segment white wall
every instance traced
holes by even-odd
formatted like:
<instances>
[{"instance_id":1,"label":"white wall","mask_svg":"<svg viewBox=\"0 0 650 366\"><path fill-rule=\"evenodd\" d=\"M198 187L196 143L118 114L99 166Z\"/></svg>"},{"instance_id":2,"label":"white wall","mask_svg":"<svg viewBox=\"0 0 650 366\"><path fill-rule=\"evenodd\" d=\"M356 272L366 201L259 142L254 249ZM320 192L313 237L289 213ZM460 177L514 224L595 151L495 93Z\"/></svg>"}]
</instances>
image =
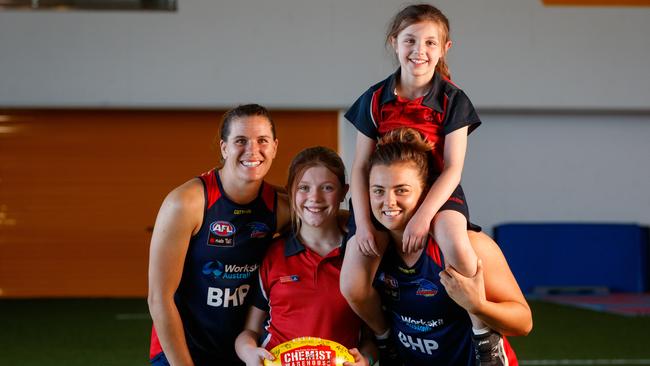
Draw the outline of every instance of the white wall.
<instances>
[{"instance_id":1,"label":"white wall","mask_svg":"<svg viewBox=\"0 0 650 366\"><path fill-rule=\"evenodd\" d=\"M463 182L467 194L472 216L479 223L488 227L508 221L547 222L615 222L650 224L650 115L569 115L565 114L513 115L482 113L484 124L470 137L469 150Z\"/></svg>"},{"instance_id":2,"label":"white wall","mask_svg":"<svg viewBox=\"0 0 650 366\"><path fill-rule=\"evenodd\" d=\"M650 8L544 8L538 0L438 0L437 4L451 17L454 46L449 58L455 80L467 91L486 122L471 138L464 179L473 218L488 228L499 222L514 220L575 221L626 221L650 224L650 163ZM346 108L362 91L394 69L390 55L383 47L384 27L402 2L397 0L238 0L181 0L178 13L84 12L34 12L0 11L0 107L229 107L237 103L254 101L276 108ZM349 165L354 151L354 133L343 131L341 148ZM576 110L572 113L552 113L547 110ZM525 111L528 107L542 111L536 114Z\"/></svg>"},{"instance_id":3,"label":"white wall","mask_svg":"<svg viewBox=\"0 0 650 366\"><path fill-rule=\"evenodd\" d=\"M254 101L273 107L300 108L345 108L369 84L382 78L393 68L391 58L383 47L384 28L402 2L386 0L237 0L181 0L178 13L0 11L0 106L185 107L227 107L239 102ZM437 4L450 16L455 44L449 57L455 80L466 89L477 106L496 108L627 108L648 110L650 101L650 8L544 8L539 0L437 0Z\"/></svg>"},{"instance_id":4,"label":"white wall","mask_svg":"<svg viewBox=\"0 0 650 366\"><path fill-rule=\"evenodd\" d=\"M611 114L568 114L564 113L530 114L479 112L484 123L470 137L462 184L467 196L472 219L490 233L495 225L507 222L604 222L650 224L650 114L615 115ZM343 157L347 167L351 167L355 132L351 123L342 122Z\"/></svg>"}]
</instances>

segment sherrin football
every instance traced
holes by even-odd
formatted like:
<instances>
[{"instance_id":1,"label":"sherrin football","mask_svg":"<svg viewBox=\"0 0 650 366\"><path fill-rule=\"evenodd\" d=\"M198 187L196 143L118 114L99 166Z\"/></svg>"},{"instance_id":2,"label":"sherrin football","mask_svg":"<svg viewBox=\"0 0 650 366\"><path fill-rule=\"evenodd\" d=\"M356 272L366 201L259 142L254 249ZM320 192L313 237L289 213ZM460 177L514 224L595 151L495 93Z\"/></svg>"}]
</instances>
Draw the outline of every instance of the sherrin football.
<instances>
[{"instance_id":1,"label":"sherrin football","mask_svg":"<svg viewBox=\"0 0 650 366\"><path fill-rule=\"evenodd\" d=\"M264 360L264 366L342 366L344 362L355 362L352 356L344 346L336 342L324 339L312 337L301 337L281 344L275 347L270 351L276 359L274 361Z\"/></svg>"}]
</instances>

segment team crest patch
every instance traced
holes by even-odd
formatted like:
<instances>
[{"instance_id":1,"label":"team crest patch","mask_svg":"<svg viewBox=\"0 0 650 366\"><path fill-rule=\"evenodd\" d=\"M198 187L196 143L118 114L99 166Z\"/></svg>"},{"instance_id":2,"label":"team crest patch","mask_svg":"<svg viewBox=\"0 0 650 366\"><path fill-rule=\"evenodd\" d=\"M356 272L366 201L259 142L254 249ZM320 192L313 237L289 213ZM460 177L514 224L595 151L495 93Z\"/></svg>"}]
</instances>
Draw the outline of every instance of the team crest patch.
<instances>
[{"instance_id":1,"label":"team crest patch","mask_svg":"<svg viewBox=\"0 0 650 366\"><path fill-rule=\"evenodd\" d=\"M271 230L270 229L267 225L261 222L252 222L247 225L251 232L250 237L253 238L263 238L267 236Z\"/></svg>"},{"instance_id":2,"label":"team crest patch","mask_svg":"<svg viewBox=\"0 0 650 366\"><path fill-rule=\"evenodd\" d=\"M236 231L236 229L233 224L227 221L215 221L210 224L209 229L209 236L207 244L213 246L226 247L230 247L234 246L234 239L233 237Z\"/></svg>"},{"instance_id":3,"label":"team crest patch","mask_svg":"<svg viewBox=\"0 0 650 366\"><path fill-rule=\"evenodd\" d=\"M383 272L379 275L379 280L383 282L387 288L396 289L399 287L398 282L395 278Z\"/></svg>"},{"instance_id":4,"label":"team crest patch","mask_svg":"<svg viewBox=\"0 0 650 366\"><path fill-rule=\"evenodd\" d=\"M384 285L383 289L385 294L390 297L394 300L399 300L400 298L399 284L397 279L383 272L379 274L378 280L382 282Z\"/></svg>"},{"instance_id":5,"label":"team crest patch","mask_svg":"<svg viewBox=\"0 0 650 366\"><path fill-rule=\"evenodd\" d=\"M416 291L416 295L421 296L427 297L431 297L435 296L438 292L439 291L437 286L431 282L427 280L421 280L419 284L419 288Z\"/></svg>"}]
</instances>

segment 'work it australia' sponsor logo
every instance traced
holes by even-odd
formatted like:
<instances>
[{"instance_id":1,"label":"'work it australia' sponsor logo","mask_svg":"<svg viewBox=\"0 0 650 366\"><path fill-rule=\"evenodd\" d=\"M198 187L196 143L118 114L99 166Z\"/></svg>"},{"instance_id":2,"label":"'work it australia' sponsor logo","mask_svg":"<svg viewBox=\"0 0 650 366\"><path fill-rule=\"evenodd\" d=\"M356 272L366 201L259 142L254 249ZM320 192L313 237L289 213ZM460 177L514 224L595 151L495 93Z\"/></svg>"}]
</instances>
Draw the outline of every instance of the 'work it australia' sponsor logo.
<instances>
[{"instance_id":1,"label":"'work it australia' sponsor logo","mask_svg":"<svg viewBox=\"0 0 650 366\"><path fill-rule=\"evenodd\" d=\"M443 325L443 319L435 319L429 320L419 319L415 319L405 315L394 314L404 323L409 327L415 330L422 332L427 332L439 326Z\"/></svg>"},{"instance_id":2,"label":"'work it australia' sponsor logo","mask_svg":"<svg viewBox=\"0 0 650 366\"><path fill-rule=\"evenodd\" d=\"M435 296L438 292L439 291L437 286L431 282L427 280L421 279L423 280L420 280L418 289L416 291L416 295L421 296L427 297L431 297Z\"/></svg>"},{"instance_id":3,"label":"'work it australia' sponsor logo","mask_svg":"<svg viewBox=\"0 0 650 366\"><path fill-rule=\"evenodd\" d=\"M209 228L209 232L208 245L214 246L225 247L230 247L234 246L233 234L234 236L236 229L233 224L227 221L215 221L210 224Z\"/></svg>"},{"instance_id":4,"label":"'work it australia' sponsor logo","mask_svg":"<svg viewBox=\"0 0 650 366\"><path fill-rule=\"evenodd\" d=\"M252 222L248 224L247 225L247 226L250 230L251 234L250 235L251 238L262 238L267 236L270 232L271 231L269 227L265 224L261 222Z\"/></svg>"},{"instance_id":5,"label":"'work it australia' sponsor logo","mask_svg":"<svg viewBox=\"0 0 650 366\"><path fill-rule=\"evenodd\" d=\"M210 261L205 264L202 269L203 274L211 277L215 279L240 280L250 278L253 272L255 272L259 267L258 263L250 265L248 264L242 265L228 264L224 264L219 261Z\"/></svg>"}]
</instances>

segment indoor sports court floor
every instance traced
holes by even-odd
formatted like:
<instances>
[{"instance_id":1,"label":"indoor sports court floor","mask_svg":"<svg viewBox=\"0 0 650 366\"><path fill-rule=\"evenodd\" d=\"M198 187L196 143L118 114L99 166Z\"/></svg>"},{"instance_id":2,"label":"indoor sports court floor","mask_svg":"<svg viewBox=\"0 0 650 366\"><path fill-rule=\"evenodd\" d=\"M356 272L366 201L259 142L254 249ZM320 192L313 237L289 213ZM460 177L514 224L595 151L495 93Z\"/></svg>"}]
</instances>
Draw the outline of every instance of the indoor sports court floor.
<instances>
[{"instance_id":1,"label":"indoor sports court floor","mask_svg":"<svg viewBox=\"0 0 650 366\"><path fill-rule=\"evenodd\" d=\"M88 299L0 300L0 365L61 365L72 366L89 364L111 366L147 365L148 346L151 324L145 298L132 299ZM534 329L528 337L510 339L518 354L521 365L650 365L650 352L648 332L650 328L650 316L640 316L620 315L535 300L530 302L534 317Z\"/></svg>"}]
</instances>

